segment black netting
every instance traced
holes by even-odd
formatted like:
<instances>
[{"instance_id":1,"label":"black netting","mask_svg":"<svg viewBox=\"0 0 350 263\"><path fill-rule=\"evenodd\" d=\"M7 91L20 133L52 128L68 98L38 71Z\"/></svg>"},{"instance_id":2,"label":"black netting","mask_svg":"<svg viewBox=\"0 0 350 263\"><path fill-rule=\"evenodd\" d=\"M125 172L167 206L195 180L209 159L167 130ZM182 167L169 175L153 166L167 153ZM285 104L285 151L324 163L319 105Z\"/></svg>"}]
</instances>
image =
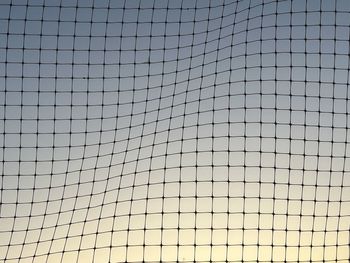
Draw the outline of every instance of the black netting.
<instances>
[{"instance_id":1,"label":"black netting","mask_svg":"<svg viewBox=\"0 0 350 263\"><path fill-rule=\"evenodd\" d=\"M349 262L350 218L349 98L350 2L346 0L214 0L0 0L0 262L281 262Z\"/></svg>"}]
</instances>

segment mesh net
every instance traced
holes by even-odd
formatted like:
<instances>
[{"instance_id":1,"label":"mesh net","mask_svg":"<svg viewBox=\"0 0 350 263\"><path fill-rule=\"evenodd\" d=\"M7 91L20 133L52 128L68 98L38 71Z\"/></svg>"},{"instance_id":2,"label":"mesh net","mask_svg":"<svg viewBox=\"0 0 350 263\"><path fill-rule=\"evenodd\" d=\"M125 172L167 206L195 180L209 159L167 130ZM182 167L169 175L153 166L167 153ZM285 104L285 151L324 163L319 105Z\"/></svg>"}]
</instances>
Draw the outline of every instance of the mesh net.
<instances>
[{"instance_id":1,"label":"mesh net","mask_svg":"<svg viewBox=\"0 0 350 263\"><path fill-rule=\"evenodd\" d=\"M349 70L350 4L347 0L279 1L257 0L188 0L184 1L142 0L1 0L0 7L0 262L345 262L349 261L350 203L349 115Z\"/></svg>"}]
</instances>

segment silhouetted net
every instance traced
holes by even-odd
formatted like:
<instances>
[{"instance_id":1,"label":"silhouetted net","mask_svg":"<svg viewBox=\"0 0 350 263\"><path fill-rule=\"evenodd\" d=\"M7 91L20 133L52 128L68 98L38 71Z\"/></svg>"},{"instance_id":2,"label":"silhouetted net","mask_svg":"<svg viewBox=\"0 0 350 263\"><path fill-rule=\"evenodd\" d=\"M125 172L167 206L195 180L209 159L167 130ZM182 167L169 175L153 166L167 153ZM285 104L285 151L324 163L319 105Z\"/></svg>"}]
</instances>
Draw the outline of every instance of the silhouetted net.
<instances>
[{"instance_id":1,"label":"silhouetted net","mask_svg":"<svg viewBox=\"0 0 350 263\"><path fill-rule=\"evenodd\" d=\"M350 205L349 106L349 70L350 2L346 0L284 0L279 1L259 0L124 0L0 0L0 191L0 262L344 262L349 262Z\"/></svg>"}]
</instances>

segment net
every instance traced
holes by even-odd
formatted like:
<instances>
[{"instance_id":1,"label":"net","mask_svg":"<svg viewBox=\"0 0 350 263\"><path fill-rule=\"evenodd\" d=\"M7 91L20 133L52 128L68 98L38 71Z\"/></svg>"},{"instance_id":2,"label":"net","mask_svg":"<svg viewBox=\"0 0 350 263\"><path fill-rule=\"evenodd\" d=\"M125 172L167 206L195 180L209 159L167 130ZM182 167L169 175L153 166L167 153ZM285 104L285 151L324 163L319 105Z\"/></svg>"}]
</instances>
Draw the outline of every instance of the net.
<instances>
[{"instance_id":1,"label":"net","mask_svg":"<svg viewBox=\"0 0 350 263\"><path fill-rule=\"evenodd\" d=\"M0 262L344 262L349 262L350 205L349 112L349 61L350 3L345 0L284 1L254 0L188 0L184 1L140 0L1 0L0 8Z\"/></svg>"}]
</instances>

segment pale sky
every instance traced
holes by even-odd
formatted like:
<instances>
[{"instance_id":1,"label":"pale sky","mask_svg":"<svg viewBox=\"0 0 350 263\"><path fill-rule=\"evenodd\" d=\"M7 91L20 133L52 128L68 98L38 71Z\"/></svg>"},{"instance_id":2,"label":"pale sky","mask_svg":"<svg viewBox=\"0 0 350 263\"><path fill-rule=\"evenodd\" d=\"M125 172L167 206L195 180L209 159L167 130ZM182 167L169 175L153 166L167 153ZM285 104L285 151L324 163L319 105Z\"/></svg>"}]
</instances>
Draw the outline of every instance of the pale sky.
<instances>
[{"instance_id":1,"label":"pale sky","mask_svg":"<svg viewBox=\"0 0 350 263\"><path fill-rule=\"evenodd\" d=\"M170 0L114 0L2 0L0 6L0 262L259 262L348 262L350 238L350 164L348 143L350 2L343 0L286 0L282 1L256 0Z\"/></svg>"}]
</instances>

